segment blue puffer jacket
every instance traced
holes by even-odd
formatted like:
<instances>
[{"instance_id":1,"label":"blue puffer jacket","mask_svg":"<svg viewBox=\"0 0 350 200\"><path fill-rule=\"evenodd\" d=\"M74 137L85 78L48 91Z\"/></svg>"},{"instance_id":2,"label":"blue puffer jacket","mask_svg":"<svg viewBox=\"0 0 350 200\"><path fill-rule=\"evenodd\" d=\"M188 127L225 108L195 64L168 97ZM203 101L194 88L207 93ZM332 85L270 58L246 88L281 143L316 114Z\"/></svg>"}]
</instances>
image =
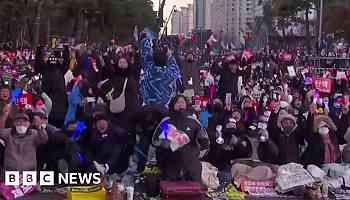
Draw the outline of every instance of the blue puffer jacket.
<instances>
[{"instance_id":1,"label":"blue puffer jacket","mask_svg":"<svg viewBox=\"0 0 350 200\"><path fill-rule=\"evenodd\" d=\"M177 81L181 81L181 73L178 64L177 64L174 56L170 57L166 66L156 66L153 57L153 51L151 45L151 41L148 39L144 39L142 42L142 61L144 74L140 84L140 92L143 98L144 104L149 105L156 104L167 107L167 106L170 101L176 94L177 89L176 85Z\"/></svg>"}]
</instances>

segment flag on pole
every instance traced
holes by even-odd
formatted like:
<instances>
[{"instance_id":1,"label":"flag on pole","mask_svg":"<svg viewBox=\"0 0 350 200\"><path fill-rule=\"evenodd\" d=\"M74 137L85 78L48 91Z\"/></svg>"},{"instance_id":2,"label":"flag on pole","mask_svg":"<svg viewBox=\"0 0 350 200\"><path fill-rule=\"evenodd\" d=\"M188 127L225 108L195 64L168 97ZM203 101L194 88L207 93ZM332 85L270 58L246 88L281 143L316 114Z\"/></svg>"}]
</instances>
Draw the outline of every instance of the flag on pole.
<instances>
[{"instance_id":1,"label":"flag on pole","mask_svg":"<svg viewBox=\"0 0 350 200\"><path fill-rule=\"evenodd\" d=\"M179 33L181 34L178 34L179 45L182 46L184 45L186 38L185 39L185 34L183 33Z\"/></svg>"},{"instance_id":2,"label":"flag on pole","mask_svg":"<svg viewBox=\"0 0 350 200\"><path fill-rule=\"evenodd\" d=\"M135 25L133 35L136 42L138 42L139 38L138 37L139 32L138 34L138 27L139 26Z\"/></svg>"},{"instance_id":3,"label":"flag on pole","mask_svg":"<svg viewBox=\"0 0 350 200\"><path fill-rule=\"evenodd\" d=\"M211 34L211 35L207 41L207 45L209 49L210 48L211 49L218 40L214 37L214 34Z\"/></svg>"},{"instance_id":4,"label":"flag on pole","mask_svg":"<svg viewBox=\"0 0 350 200\"><path fill-rule=\"evenodd\" d=\"M252 56L253 58L253 54L251 50L251 49L245 49L243 52L242 56L242 60L246 60L247 62Z\"/></svg>"},{"instance_id":5,"label":"flag on pole","mask_svg":"<svg viewBox=\"0 0 350 200\"><path fill-rule=\"evenodd\" d=\"M245 45L246 40L245 42L245 36L243 31L240 31L240 38L239 39L242 46L246 46Z\"/></svg>"},{"instance_id":6,"label":"flag on pole","mask_svg":"<svg viewBox=\"0 0 350 200\"><path fill-rule=\"evenodd\" d=\"M195 34L193 33L192 32L190 37L191 37L190 41L190 45L193 46L197 44L197 38Z\"/></svg>"},{"instance_id":7,"label":"flag on pole","mask_svg":"<svg viewBox=\"0 0 350 200\"><path fill-rule=\"evenodd\" d=\"M230 46L231 49L236 49L236 47L231 41Z\"/></svg>"}]
</instances>

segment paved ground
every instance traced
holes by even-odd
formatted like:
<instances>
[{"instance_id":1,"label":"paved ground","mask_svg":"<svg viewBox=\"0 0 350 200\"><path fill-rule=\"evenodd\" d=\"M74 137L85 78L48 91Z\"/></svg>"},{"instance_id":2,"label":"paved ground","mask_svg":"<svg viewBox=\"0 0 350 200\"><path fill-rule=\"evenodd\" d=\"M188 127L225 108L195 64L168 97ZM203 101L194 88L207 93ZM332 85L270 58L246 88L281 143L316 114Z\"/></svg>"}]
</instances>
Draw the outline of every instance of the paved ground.
<instances>
[{"instance_id":1,"label":"paved ground","mask_svg":"<svg viewBox=\"0 0 350 200\"><path fill-rule=\"evenodd\" d=\"M16 200L62 200L66 199L61 196L55 194L41 193L36 193L38 194L34 194L28 197L25 197L19 198Z\"/></svg>"}]
</instances>

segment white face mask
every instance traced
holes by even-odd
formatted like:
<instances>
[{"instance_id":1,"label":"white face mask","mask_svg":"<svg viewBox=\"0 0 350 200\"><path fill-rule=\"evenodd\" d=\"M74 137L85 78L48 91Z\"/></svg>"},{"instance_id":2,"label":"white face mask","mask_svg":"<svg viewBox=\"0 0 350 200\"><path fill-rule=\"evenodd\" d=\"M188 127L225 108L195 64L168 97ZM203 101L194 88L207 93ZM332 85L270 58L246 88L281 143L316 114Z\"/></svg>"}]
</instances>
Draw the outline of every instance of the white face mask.
<instances>
[{"instance_id":1,"label":"white face mask","mask_svg":"<svg viewBox=\"0 0 350 200\"><path fill-rule=\"evenodd\" d=\"M329 128L327 127L323 127L319 128L319 131L320 135L327 135L329 132Z\"/></svg>"},{"instance_id":2,"label":"white face mask","mask_svg":"<svg viewBox=\"0 0 350 200\"><path fill-rule=\"evenodd\" d=\"M44 123L41 125L43 129L46 129L47 127L47 125L48 124Z\"/></svg>"},{"instance_id":3,"label":"white face mask","mask_svg":"<svg viewBox=\"0 0 350 200\"><path fill-rule=\"evenodd\" d=\"M136 135L136 142L139 143L140 143L141 139L139 135Z\"/></svg>"},{"instance_id":4,"label":"white face mask","mask_svg":"<svg viewBox=\"0 0 350 200\"><path fill-rule=\"evenodd\" d=\"M24 126L16 126L16 132L19 134L25 134L26 133L28 128Z\"/></svg>"}]
</instances>

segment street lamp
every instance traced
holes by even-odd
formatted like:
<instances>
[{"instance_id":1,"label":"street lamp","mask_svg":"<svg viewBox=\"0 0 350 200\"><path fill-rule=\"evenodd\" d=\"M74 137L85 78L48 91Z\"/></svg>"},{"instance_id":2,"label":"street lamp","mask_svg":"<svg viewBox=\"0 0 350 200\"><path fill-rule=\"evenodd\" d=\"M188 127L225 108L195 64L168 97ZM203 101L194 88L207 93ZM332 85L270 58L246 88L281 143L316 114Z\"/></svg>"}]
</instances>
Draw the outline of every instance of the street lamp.
<instances>
[{"instance_id":1,"label":"street lamp","mask_svg":"<svg viewBox=\"0 0 350 200\"><path fill-rule=\"evenodd\" d=\"M322 30L323 22L322 24L323 20L323 8L324 4L323 0L320 0L320 12L319 27L319 32L318 41L319 45L318 43L319 48L321 48L322 36ZM321 51L322 50L318 51L321 52Z\"/></svg>"},{"instance_id":2,"label":"street lamp","mask_svg":"<svg viewBox=\"0 0 350 200\"><path fill-rule=\"evenodd\" d=\"M176 5L174 5L172 9L170 14L169 15L169 16L166 21L166 23L161 36L163 36L165 33L167 36L167 27L170 20L174 12L175 14L177 12Z\"/></svg>"}]
</instances>

